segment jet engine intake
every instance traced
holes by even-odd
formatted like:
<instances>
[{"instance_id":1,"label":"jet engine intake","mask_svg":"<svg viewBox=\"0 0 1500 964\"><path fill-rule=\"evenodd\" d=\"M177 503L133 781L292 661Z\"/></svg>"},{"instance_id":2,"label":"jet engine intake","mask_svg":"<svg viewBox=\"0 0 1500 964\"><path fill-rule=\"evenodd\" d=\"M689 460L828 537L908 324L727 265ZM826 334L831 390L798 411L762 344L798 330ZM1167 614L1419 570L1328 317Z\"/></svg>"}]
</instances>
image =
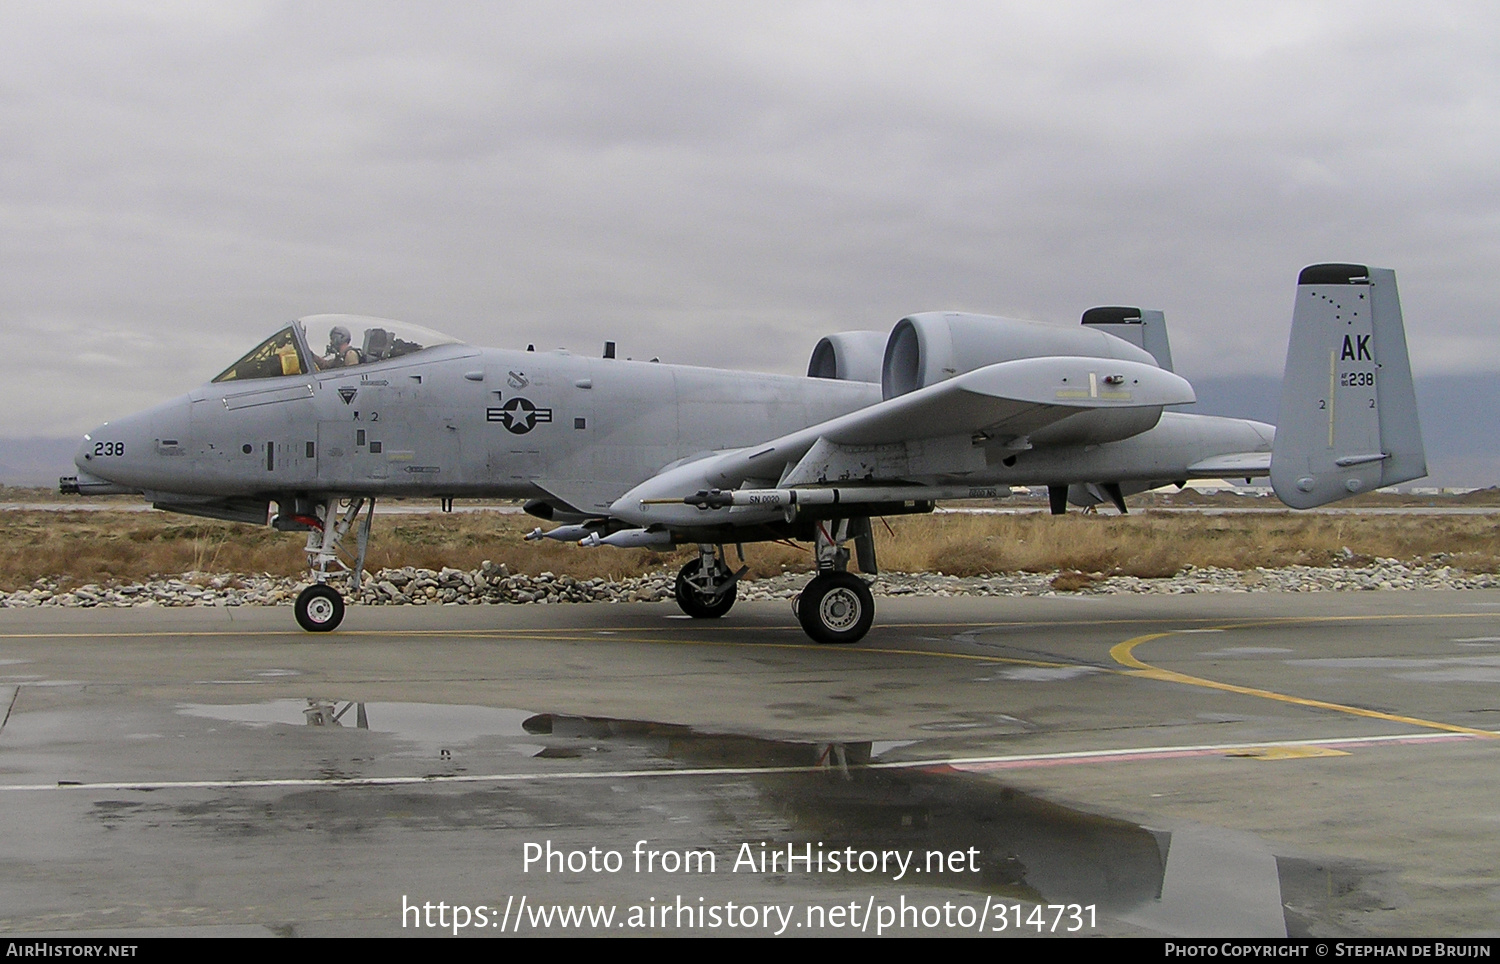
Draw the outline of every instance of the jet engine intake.
<instances>
[{"instance_id":1,"label":"jet engine intake","mask_svg":"<svg viewBox=\"0 0 1500 964\"><path fill-rule=\"evenodd\" d=\"M849 331L826 336L817 343L810 358L807 377L873 383L881 382L882 362L886 344L886 335L873 331Z\"/></svg>"},{"instance_id":2,"label":"jet engine intake","mask_svg":"<svg viewBox=\"0 0 1500 964\"><path fill-rule=\"evenodd\" d=\"M1132 361L1157 366L1157 361L1150 353L1118 337L1090 328L1068 328L1007 318L955 312L929 312L909 316L896 323L885 346L880 379L884 399L890 399L976 369L1001 362L1033 357L1076 356Z\"/></svg>"}]
</instances>

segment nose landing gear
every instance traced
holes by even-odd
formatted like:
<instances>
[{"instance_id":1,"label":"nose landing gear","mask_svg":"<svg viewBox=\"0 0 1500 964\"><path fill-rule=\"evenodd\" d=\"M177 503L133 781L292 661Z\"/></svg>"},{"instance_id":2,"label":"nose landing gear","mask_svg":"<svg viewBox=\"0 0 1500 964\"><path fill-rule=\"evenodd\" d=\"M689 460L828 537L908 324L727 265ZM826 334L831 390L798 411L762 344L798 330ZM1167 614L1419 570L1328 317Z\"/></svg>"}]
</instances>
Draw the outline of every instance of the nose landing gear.
<instances>
[{"instance_id":1,"label":"nose landing gear","mask_svg":"<svg viewBox=\"0 0 1500 964\"><path fill-rule=\"evenodd\" d=\"M731 609L737 599L737 581L748 569L748 565L732 572L724 560L723 546L701 544L699 559L691 561L680 570L675 585L676 600L683 612L694 619L710 619L722 617Z\"/></svg>"},{"instance_id":2,"label":"nose landing gear","mask_svg":"<svg viewBox=\"0 0 1500 964\"><path fill-rule=\"evenodd\" d=\"M309 632L328 632L337 627L343 618L345 610L345 603L339 592L329 585L320 583L306 587L299 595L295 604L295 613L297 621L302 628Z\"/></svg>"},{"instance_id":3,"label":"nose landing gear","mask_svg":"<svg viewBox=\"0 0 1500 964\"><path fill-rule=\"evenodd\" d=\"M309 632L330 632L340 624L345 614L345 602L338 590L328 584L328 579L347 573L352 591L359 592L375 505L374 499L351 498L341 513L339 498L320 500L312 509L312 514L295 514L287 518L279 516L272 523L278 528L307 528L308 534L305 550L314 582L300 593L295 604L295 615L300 627ZM341 556L343 539L356 525L356 552L351 564Z\"/></svg>"}]
</instances>

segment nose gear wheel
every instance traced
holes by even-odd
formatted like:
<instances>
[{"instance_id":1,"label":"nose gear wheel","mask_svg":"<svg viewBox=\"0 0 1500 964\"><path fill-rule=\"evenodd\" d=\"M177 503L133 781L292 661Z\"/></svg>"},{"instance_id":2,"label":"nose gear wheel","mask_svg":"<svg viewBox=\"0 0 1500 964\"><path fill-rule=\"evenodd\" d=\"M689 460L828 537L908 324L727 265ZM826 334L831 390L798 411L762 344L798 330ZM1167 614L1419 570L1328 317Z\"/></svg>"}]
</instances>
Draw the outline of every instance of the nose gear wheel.
<instances>
[{"instance_id":1,"label":"nose gear wheel","mask_svg":"<svg viewBox=\"0 0 1500 964\"><path fill-rule=\"evenodd\" d=\"M296 619L303 629L310 632L327 632L336 628L341 622L345 612L345 603L339 592L332 587L325 584L314 584L304 589L298 596L295 606Z\"/></svg>"},{"instance_id":2,"label":"nose gear wheel","mask_svg":"<svg viewBox=\"0 0 1500 964\"><path fill-rule=\"evenodd\" d=\"M727 567L717 563L712 570L712 584L718 591L717 595L705 589L704 567L701 559L695 559L686 564L679 573L675 585L676 600L684 613L695 619L710 619L722 617L733 607L737 596L737 585Z\"/></svg>"}]
</instances>

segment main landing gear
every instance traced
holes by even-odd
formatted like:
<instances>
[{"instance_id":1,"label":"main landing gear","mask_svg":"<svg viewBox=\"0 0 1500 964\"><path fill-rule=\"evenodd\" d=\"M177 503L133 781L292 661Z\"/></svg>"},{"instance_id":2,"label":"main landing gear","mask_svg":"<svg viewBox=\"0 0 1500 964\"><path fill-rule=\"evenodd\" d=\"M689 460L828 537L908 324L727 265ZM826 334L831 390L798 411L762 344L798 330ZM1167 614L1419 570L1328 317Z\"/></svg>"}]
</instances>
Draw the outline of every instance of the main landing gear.
<instances>
[{"instance_id":1,"label":"main landing gear","mask_svg":"<svg viewBox=\"0 0 1500 964\"><path fill-rule=\"evenodd\" d=\"M874 614L874 601L867 584L854 574L845 571L821 573L814 577L794 601L794 612L807 635L817 642L828 644L852 643L862 639L872 625Z\"/></svg>"},{"instance_id":2,"label":"main landing gear","mask_svg":"<svg viewBox=\"0 0 1500 964\"><path fill-rule=\"evenodd\" d=\"M847 570L850 553L844 544L852 538L858 551L861 570L873 573L877 570L869 518L855 518L817 523L814 550L818 573L794 600L793 609L804 631L816 642L828 644L843 644L856 642L868 632L874 617L874 601L867 582Z\"/></svg>"},{"instance_id":3,"label":"main landing gear","mask_svg":"<svg viewBox=\"0 0 1500 964\"><path fill-rule=\"evenodd\" d=\"M794 601L793 609L804 631L816 642L830 644L853 643L864 637L873 623L875 602L866 581L847 570L851 554L846 544L853 541L862 571L874 573L877 567L868 517L817 522L814 551L818 572ZM738 571L732 571L725 560L723 546L699 545L699 558L688 562L677 575L676 599L683 612L696 619L720 618L731 609L737 597L737 582L749 568L742 565Z\"/></svg>"},{"instance_id":4,"label":"main landing gear","mask_svg":"<svg viewBox=\"0 0 1500 964\"><path fill-rule=\"evenodd\" d=\"M295 604L296 620L303 629L310 632L329 632L341 624L345 611L344 597L327 581L347 573L352 591L359 592L374 510L375 499L353 498L346 501L333 498L319 501L311 507L311 514L294 514L286 518L279 517L272 523L278 528L305 528L308 532L305 550L314 583L300 593ZM356 551L351 564L343 558L342 540L356 525Z\"/></svg>"}]
</instances>

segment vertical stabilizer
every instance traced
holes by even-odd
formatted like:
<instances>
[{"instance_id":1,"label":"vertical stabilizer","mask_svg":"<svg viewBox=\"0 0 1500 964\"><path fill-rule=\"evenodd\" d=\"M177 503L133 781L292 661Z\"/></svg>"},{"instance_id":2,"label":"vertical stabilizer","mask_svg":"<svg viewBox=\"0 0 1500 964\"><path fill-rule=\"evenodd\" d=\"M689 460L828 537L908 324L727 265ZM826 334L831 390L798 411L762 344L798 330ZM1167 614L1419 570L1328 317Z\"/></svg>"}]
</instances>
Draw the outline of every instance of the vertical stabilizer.
<instances>
[{"instance_id":1,"label":"vertical stabilizer","mask_svg":"<svg viewBox=\"0 0 1500 964\"><path fill-rule=\"evenodd\" d=\"M1282 501L1295 508L1310 508L1361 492L1425 476L1426 464L1394 271L1349 264L1322 264L1306 267L1299 277L1271 466L1271 483Z\"/></svg>"},{"instance_id":2,"label":"vertical stabilizer","mask_svg":"<svg viewBox=\"0 0 1500 964\"><path fill-rule=\"evenodd\" d=\"M1147 351L1154 357L1159 367L1169 371L1174 371L1164 315L1163 311L1128 307L1099 307L1090 309L1082 315L1082 324L1118 337Z\"/></svg>"}]
</instances>

